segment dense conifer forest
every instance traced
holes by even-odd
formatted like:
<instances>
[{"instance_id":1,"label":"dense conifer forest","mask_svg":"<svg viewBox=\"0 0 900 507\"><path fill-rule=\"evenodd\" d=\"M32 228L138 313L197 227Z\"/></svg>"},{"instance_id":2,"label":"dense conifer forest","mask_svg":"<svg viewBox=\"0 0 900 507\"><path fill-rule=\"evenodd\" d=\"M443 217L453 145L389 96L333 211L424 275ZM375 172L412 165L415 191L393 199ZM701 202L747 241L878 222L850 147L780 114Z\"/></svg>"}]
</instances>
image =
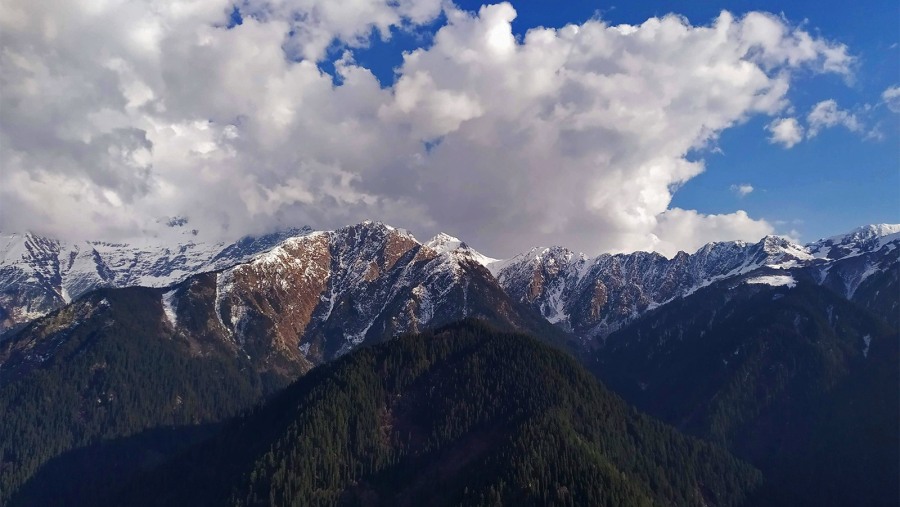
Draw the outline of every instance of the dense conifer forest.
<instances>
[{"instance_id":1,"label":"dense conifer forest","mask_svg":"<svg viewBox=\"0 0 900 507\"><path fill-rule=\"evenodd\" d=\"M687 437L633 409L601 386L585 369L568 356L527 336L498 332L480 323L468 322L431 333L402 337L383 345L359 350L335 362L315 369L271 401L229 424L219 435L180 458L129 485L114 505L540 505L739 505L761 482L761 474L716 446Z\"/></svg>"},{"instance_id":2,"label":"dense conifer forest","mask_svg":"<svg viewBox=\"0 0 900 507\"><path fill-rule=\"evenodd\" d=\"M672 302L608 338L606 350L597 354L593 371L611 388L638 407L686 432L724 446L761 469L768 480L755 503L762 506L779 505L854 505L893 506L900 500L900 341L893 313L877 313L819 286L802 283L795 288L759 291L746 287L730 290L712 288L691 298ZM897 302L896 283L880 299Z\"/></svg>"},{"instance_id":3,"label":"dense conifer forest","mask_svg":"<svg viewBox=\"0 0 900 507\"><path fill-rule=\"evenodd\" d=\"M38 468L52 458L76 449L94 448L156 428L186 428L221 421L251 407L265 395L287 384L286 379L262 378L229 350L206 349L202 355L192 351L192 344L172 334L159 317L159 300L159 294L152 289L134 288L98 292L50 317L50 321L23 330L17 338L3 342L1 351L17 367L0 370L0 495L2 505ZM139 447L132 459L118 460L119 467L111 467L102 459L80 461L81 466L120 473L143 464L144 459L156 460L184 444L195 441L199 436L195 428L184 431L145 435L145 445ZM69 481L76 488L78 481L104 478L71 471L58 476L66 482L49 484L41 494L67 491ZM95 306L104 314L99 318L86 318L73 327L68 324L77 320L78 304ZM44 346L54 347L46 360L20 357L40 355ZM26 342L24 350L14 347Z\"/></svg>"}]
</instances>

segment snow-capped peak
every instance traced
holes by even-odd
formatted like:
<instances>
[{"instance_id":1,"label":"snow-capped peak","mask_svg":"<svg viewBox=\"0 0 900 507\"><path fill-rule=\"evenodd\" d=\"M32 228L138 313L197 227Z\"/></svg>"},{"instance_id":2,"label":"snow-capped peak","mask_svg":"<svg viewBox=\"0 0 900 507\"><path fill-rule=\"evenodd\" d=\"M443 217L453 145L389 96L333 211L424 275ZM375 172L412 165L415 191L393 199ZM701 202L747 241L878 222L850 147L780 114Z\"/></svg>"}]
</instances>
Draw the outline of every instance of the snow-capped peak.
<instances>
[{"instance_id":1,"label":"snow-capped peak","mask_svg":"<svg viewBox=\"0 0 900 507\"><path fill-rule=\"evenodd\" d=\"M402 228L398 228L380 221L366 220L357 224L348 225L332 231L324 231L342 234L352 231L378 231L379 234L392 234L409 239L417 243L421 243L407 230Z\"/></svg>"},{"instance_id":2,"label":"snow-capped peak","mask_svg":"<svg viewBox=\"0 0 900 507\"><path fill-rule=\"evenodd\" d=\"M786 237L769 235L763 238L760 242L763 250L767 256L767 264L782 264L797 261L807 261L814 258L806 247L796 244Z\"/></svg>"},{"instance_id":3,"label":"snow-capped peak","mask_svg":"<svg viewBox=\"0 0 900 507\"><path fill-rule=\"evenodd\" d=\"M885 236L900 233L900 224L869 224L871 225L862 226L852 230L848 233L832 237L827 239L838 242L856 241Z\"/></svg>"},{"instance_id":4,"label":"snow-capped peak","mask_svg":"<svg viewBox=\"0 0 900 507\"><path fill-rule=\"evenodd\" d=\"M137 286L164 287L177 283L197 273L222 269L247 261L293 237L300 237L311 232L309 228L288 230L257 237L246 237L234 243L205 243L192 238L144 237L125 242L93 241L63 241L42 237L32 233L0 235L0 286L5 292L0 298L0 333L38 317L96 288Z\"/></svg>"},{"instance_id":5,"label":"snow-capped peak","mask_svg":"<svg viewBox=\"0 0 900 507\"><path fill-rule=\"evenodd\" d=\"M656 253L604 254L591 258L563 247L538 247L509 259L497 260L479 253L457 237L442 232L422 245L408 231L370 220L332 231L314 231L310 228L292 229L264 236L245 238L231 244L208 244L192 237L176 240L154 237L121 243L94 241L65 242L32 234L0 234L0 305L0 332L29 321L97 287L169 286L199 272L222 270L242 263L275 264L293 263L298 258L312 257L321 250L320 235L328 235L333 251L321 255L334 255L336 265L369 283L414 248L422 248L424 255L414 257L430 261L436 269L450 268L456 281L474 261L488 269L504 289L530 304L552 322L579 322L592 333L602 328L606 332L639 313L722 280L738 277L787 276L792 269L813 267L820 284L827 280L850 296L865 278L881 269L900 252L900 224L878 224L861 227L844 234L801 246L784 237L768 236L753 244L740 241L709 243L692 254L681 253L670 260ZM829 270L833 261L877 253L887 254L864 265L838 272ZM584 303L578 318L568 319L578 304Z\"/></svg>"},{"instance_id":6,"label":"snow-capped peak","mask_svg":"<svg viewBox=\"0 0 900 507\"><path fill-rule=\"evenodd\" d=\"M425 243L425 245L439 253L446 253L455 251L465 244L459 239L443 232L441 232Z\"/></svg>"},{"instance_id":7,"label":"snow-capped peak","mask_svg":"<svg viewBox=\"0 0 900 507\"><path fill-rule=\"evenodd\" d=\"M486 267L494 263L498 262L498 259L488 257L473 249L469 245L457 238L448 234L441 232L425 243L424 246L433 250L439 254L451 254L464 256Z\"/></svg>"},{"instance_id":8,"label":"snow-capped peak","mask_svg":"<svg viewBox=\"0 0 900 507\"><path fill-rule=\"evenodd\" d=\"M900 239L900 224L873 224L857 228L845 234L835 236L818 240L807 245L811 254L818 258L838 259L857 255L866 251L877 250L886 244Z\"/></svg>"}]
</instances>

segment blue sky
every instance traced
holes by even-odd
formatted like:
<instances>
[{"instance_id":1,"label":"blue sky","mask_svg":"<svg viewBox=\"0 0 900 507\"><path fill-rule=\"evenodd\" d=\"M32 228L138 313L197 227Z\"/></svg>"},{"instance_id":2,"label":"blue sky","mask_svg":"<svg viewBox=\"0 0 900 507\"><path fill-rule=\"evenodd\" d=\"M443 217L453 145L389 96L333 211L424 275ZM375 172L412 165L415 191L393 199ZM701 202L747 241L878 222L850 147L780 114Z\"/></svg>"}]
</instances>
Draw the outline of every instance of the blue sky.
<instances>
[{"instance_id":1,"label":"blue sky","mask_svg":"<svg viewBox=\"0 0 900 507\"><path fill-rule=\"evenodd\" d=\"M900 119L880 103L882 92L900 81L900 2L875 0L848 3L805 0L788 2L758 1L716 2L638 2L608 3L580 0L562 2L535 0L513 3L518 13L512 28L520 38L532 27L560 27L598 17L610 24L641 24L650 17L678 13L695 25L709 24L723 9L738 15L751 11L763 11L781 15L790 23L847 45L856 60L852 80L834 75L803 75L793 83L789 96L796 110L803 115L821 100L834 99L840 107L855 112L869 129L877 129L880 138L866 138L865 132L857 133L835 127L788 149L769 142L764 129L769 119L757 117L723 132L714 150L705 150L694 154L706 162L706 171L685 184L675 194L671 205L708 213L728 213L738 207L774 223L779 234L792 234L805 242L841 233L866 223L900 223ZM428 28L414 31L395 30L391 39L386 42L374 37L370 46L354 51L359 62L371 69L385 86L397 80L395 70L402 62L402 53L429 44L435 30L443 24L439 19ZM732 185L751 184L755 191L745 196L737 195ZM476 12L484 2L456 1L461 8Z\"/></svg>"},{"instance_id":2,"label":"blue sky","mask_svg":"<svg viewBox=\"0 0 900 507\"><path fill-rule=\"evenodd\" d=\"M0 5L0 122L0 231L31 231L63 238L123 239L197 232L199 240L229 240L288 227L331 229L371 218L408 229L423 240L443 230L496 257L510 256L538 245L558 244L586 252L653 250L669 255L713 241L754 240L775 232L810 241L871 223L900 222L900 4L896 0L824 5L820 2L635 2L623 3L520 1L482 6L479 2L430 0L281 0L188 0L178 1L10 0ZM171 217L184 217L185 225L170 231Z\"/></svg>"}]
</instances>

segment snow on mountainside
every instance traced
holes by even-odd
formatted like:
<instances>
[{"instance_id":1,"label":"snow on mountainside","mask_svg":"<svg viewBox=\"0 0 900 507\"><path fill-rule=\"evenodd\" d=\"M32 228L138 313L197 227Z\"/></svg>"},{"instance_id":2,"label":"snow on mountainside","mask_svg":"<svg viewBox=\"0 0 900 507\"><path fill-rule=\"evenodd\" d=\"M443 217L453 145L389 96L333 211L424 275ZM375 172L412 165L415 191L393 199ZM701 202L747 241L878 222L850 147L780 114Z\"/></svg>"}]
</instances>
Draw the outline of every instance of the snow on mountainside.
<instances>
[{"instance_id":1,"label":"snow on mountainside","mask_svg":"<svg viewBox=\"0 0 900 507\"><path fill-rule=\"evenodd\" d=\"M583 254L578 254L561 247L538 247L511 259L490 264L489 268L497 278L503 288L515 299L530 304L550 322L554 324L566 324L570 320L566 307L572 299L572 295L583 290L578 287L585 273L587 260Z\"/></svg>"},{"instance_id":2,"label":"snow on mountainside","mask_svg":"<svg viewBox=\"0 0 900 507\"><path fill-rule=\"evenodd\" d=\"M834 260L857 255L869 251L875 251L887 244L895 242L900 236L900 224L875 224L857 228L846 234L823 239L810 243L807 247L810 253L818 258L834 259Z\"/></svg>"},{"instance_id":3,"label":"snow on mountainside","mask_svg":"<svg viewBox=\"0 0 900 507\"><path fill-rule=\"evenodd\" d=\"M795 278L789 272L802 271L815 282L827 286L847 298L852 298L858 289L871 275L897 268L900 242L900 225L876 225L859 228L847 234L801 246L783 237L767 236L755 244L738 241L707 244L691 255L681 252L670 259L655 253L605 254L592 258L558 247L534 249L528 253L489 265L505 290L516 300L532 307L550 321L587 340L602 338L632 321L643 313L715 283L734 279L784 283Z\"/></svg>"},{"instance_id":4,"label":"snow on mountainside","mask_svg":"<svg viewBox=\"0 0 900 507\"><path fill-rule=\"evenodd\" d=\"M156 304L134 309L141 317L162 323L169 332L191 345L192 350L233 350L250 361L256 371L286 378L341 355L364 343L474 317L504 328L537 333L562 345L568 337L528 308L512 302L487 269L477 261L477 253L458 244L446 249L433 242L437 249L421 244L408 232L379 223L368 222L331 231L309 232L284 239L279 244L242 262L217 270L197 274L169 287L137 291L154 299ZM36 323L40 332L26 332L11 336L12 348L25 350L32 346L19 340L50 335L65 341L68 331L82 324L79 319L66 321L67 309L83 307L82 315L93 315L90 300L100 300L95 293ZM42 362L43 358L25 353L24 360ZM112 291L111 299L123 293Z\"/></svg>"},{"instance_id":5,"label":"snow on mountainside","mask_svg":"<svg viewBox=\"0 0 900 507\"><path fill-rule=\"evenodd\" d=\"M762 276L750 278L744 281L748 284L759 284L772 286L774 287L785 286L792 288L796 286L796 280L790 275L768 275L766 276Z\"/></svg>"},{"instance_id":6,"label":"snow on mountainside","mask_svg":"<svg viewBox=\"0 0 900 507\"><path fill-rule=\"evenodd\" d=\"M810 255L782 238L768 237L755 244L740 242L710 243L691 255L680 253L671 259L655 253L641 252L614 255L604 254L592 259L561 247L537 249L493 267L501 284L514 298L531 305L552 322L557 323L584 337L605 336L643 312L666 303L674 298L684 296L716 281L744 274L766 265L779 266L809 260Z\"/></svg>"},{"instance_id":7,"label":"snow on mountainside","mask_svg":"<svg viewBox=\"0 0 900 507\"><path fill-rule=\"evenodd\" d=\"M313 363L331 359L348 351L363 342L443 324L473 316L527 330L540 317L524 314L513 306L489 272L478 262L483 256L445 235L423 245L408 232L378 223L367 222L333 231L318 232L289 240L250 261L219 272L215 279L216 293L215 311L228 334L240 342L257 339L262 335L273 335L280 349L301 355Z\"/></svg>"},{"instance_id":8,"label":"snow on mountainside","mask_svg":"<svg viewBox=\"0 0 900 507\"><path fill-rule=\"evenodd\" d=\"M290 237L310 233L310 228L288 230L256 238L249 237L232 244L208 244L191 241L172 243L151 239L136 243L116 243L96 241L65 242L30 234L0 234L0 333L36 318L75 299L85 293L98 288L135 286L162 287L176 283L196 273L221 269L249 259L258 253L266 251Z\"/></svg>"},{"instance_id":9,"label":"snow on mountainside","mask_svg":"<svg viewBox=\"0 0 900 507\"><path fill-rule=\"evenodd\" d=\"M289 351L300 341L303 356L332 357L369 338L389 332L415 331L426 325L477 314L490 314L499 320L521 323L528 319L520 307L587 341L604 337L644 313L706 286L728 280L811 280L851 299L874 275L896 267L900 253L900 225L873 225L801 246L781 237L768 236L753 244L740 241L709 243L691 255L681 252L670 259L656 253L604 254L591 258L562 247L536 248L510 259L497 260L478 253L458 238L442 233L422 244L406 231L378 223L366 222L334 231L291 230L258 238L246 238L233 244L118 244L98 242L65 243L33 235L0 235L0 331L28 322L96 287L169 286L202 272L217 272L208 283L215 294L215 314L222 330L236 340L245 340L253 329L281 336L281 347ZM168 292L163 303L168 320L179 326L179 292Z\"/></svg>"},{"instance_id":10,"label":"snow on mountainside","mask_svg":"<svg viewBox=\"0 0 900 507\"><path fill-rule=\"evenodd\" d=\"M423 245L441 254L450 253L463 256L468 257L483 266L488 267L493 264L499 262L499 260L484 255L473 249L464 242L457 238L444 233L440 233Z\"/></svg>"},{"instance_id":11,"label":"snow on mountainside","mask_svg":"<svg viewBox=\"0 0 900 507\"><path fill-rule=\"evenodd\" d=\"M894 278L898 278L896 266L900 257L900 225L878 224L858 228L847 234L817 241L807 245L811 253L818 258L822 258L828 261L820 264L817 273L819 283L849 298L855 298L865 285L878 278L872 276L881 273L890 272Z\"/></svg>"}]
</instances>

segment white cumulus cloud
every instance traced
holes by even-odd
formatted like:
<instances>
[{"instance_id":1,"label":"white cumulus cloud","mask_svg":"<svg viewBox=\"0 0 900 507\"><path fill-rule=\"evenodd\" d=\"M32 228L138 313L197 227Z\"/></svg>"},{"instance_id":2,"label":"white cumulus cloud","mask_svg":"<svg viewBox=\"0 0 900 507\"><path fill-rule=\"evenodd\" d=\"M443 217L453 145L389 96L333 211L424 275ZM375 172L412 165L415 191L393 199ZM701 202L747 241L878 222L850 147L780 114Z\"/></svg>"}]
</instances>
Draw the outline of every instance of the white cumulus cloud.
<instances>
[{"instance_id":1,"label":"white cumulus cloud","mask_svg":"<svg viewBox=\"0 0 900 507\"><path fill-rule=\"evenodd\" d=\"M859 132L863 130L863 126L854 114L846 110L840 109L834 99L828 99L815 104L807 117L809 138L815 137L821 130L838 126L842 126L853 132Z\"/></svg>"},{"instance_id":2,"label":"white cumulus cloud","mask_svg":"<svg viewBox=\"0 0 900 507\"><path fill-rule=\"evenodd\" d=\"M694 26L678 15L651 18L638 25L611 25L597 19L558 28L534 28L517 40L510 26L517 13L509 3L487 6L473 14L439 2L368 0L345 2L318 0L247 1L240 4L244 24L227 28L233 3L219 0L171 2L67 0L10 0L0 7L0 159L4 183L0 188L0 228L81 237L112 238L155 233L161 216L186 216L202 235L228 237L302 223L326 229L372 217L423 233L449 228L488 253L505 256L538 244L561 243L586 251L652 249L668 252L694 248L706 240L749 239L771 230L771 226L742 212L714 215L669 208L674 191L704 170L701 154L727 129L755 115L778 115L788 104L788 90L797 70L849 74L853 62L845 46L827 41L770 14L754 12L738 17L725 11L709 25ZM373 74L354 60L352 50L391 33L434 21L443 10L447 18L430 45L404 55L395 85L383 88ZM334 65L337 80L318 64L336 49L345 53ZM830 117L824 109L816 131L832 121L848 125L835 106Z\"/></svg>"},{"instance_id":3,"label":"white cumulus cloud","mask_svg":"<svg viewBox=\"0 0 900 507\"><path fill-rule=\"evenodd\" d=\"M770 133L769 142L780 144L786 148L790 148L803 140L804 136L804 130L796 118L790 117L786 118L777 118L765 127Z\"/></svg>"},{"instance_id":4,"label":"white cumulus cloud","mask_svg":"<svg viewBox=\"0 0 900 507\"><path fill-rule=\"evenodd\" d=\"M774 233L774 228L768 223L752 219L745 211L741 210L729 214L705 215L692 210L674 208L661 215L655 234L657 241L653 248L663 254L671 257L679 251L693 252L705 244L714 241L719 241L724 238L754 242L764 236Z\"/></svg>"}]
</instances>

